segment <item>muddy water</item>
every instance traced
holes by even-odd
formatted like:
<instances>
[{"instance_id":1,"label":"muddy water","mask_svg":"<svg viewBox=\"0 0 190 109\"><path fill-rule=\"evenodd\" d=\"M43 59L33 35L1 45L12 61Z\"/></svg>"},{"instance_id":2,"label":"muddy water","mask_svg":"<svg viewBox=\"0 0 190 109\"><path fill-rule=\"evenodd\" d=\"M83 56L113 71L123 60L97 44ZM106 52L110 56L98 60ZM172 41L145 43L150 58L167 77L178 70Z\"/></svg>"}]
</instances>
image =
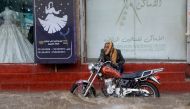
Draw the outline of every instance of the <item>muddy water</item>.
<instances>
[{"instance_id":1,"label":"muddy water","mask_svg":"<svg viewBox=\"0 0 190 109\"><path fill-rule=\"evenodd\" d=\"M128 98L112 98L114 97L105 98L104 96L100 95L96 98L88 98L78 97L73 95L68 92L44 92L36 93L6 92L0 92L0 109L190 109L190 93L180 94L161 94L161 97L156 99L152 98L153 99L147 98L137 98L132 97Z\"/></svg>"}]
</instances>

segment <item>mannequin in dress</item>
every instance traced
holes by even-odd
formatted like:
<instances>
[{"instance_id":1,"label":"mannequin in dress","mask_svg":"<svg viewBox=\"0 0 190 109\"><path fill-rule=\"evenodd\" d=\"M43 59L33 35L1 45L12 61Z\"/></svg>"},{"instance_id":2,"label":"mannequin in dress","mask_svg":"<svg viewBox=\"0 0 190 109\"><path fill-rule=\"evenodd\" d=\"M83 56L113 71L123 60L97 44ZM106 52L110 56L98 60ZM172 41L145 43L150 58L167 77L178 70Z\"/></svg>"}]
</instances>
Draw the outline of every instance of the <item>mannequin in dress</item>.
<instances>
[{"instance_id":1,"label":"mannequin in dress","mask_svg":"<svg viewBox=\"0 0 190 109\"><path fill-rule=\"evenodd\" d=\"M0 17L3 17L4 20L2 25L0 25L0 59L0 63L33 63L34 61L34 53L33 46L21 32L17 26L14 23L16 16L16 12L12 10L7 7L6 6L4 11L0 13Z\"/></svg>"}]
</instances>

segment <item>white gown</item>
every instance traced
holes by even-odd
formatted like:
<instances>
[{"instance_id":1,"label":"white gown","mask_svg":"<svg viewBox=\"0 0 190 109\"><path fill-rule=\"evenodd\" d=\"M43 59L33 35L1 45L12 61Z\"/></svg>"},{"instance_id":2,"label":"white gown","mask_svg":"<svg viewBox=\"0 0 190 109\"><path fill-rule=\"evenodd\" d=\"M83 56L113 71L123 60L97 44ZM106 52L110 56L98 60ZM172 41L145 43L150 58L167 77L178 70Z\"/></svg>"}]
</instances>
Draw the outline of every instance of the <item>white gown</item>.
<instances>
[{"instance_id":1,"label":"white gown","mask_svg":"<svg viewBox=\"0 0 190 109\"><path fill-rule=\"evenodd\" d=\"M10 10L6 10L1 13L0 14L1 17L3 17L4 21L2 25L0 27L0 63L33 63L34 61L34 54L33 45L31 44L30 43L25 36L23 36L21 32L15 24L13 23L14 19L13 19L16 14L14 11Z\"/></svg>"},{"instance_id":2,"label":"white gown","mask_svg":"<svg viewBox=\"0 0 190 109\"><path fill-rule=\"evenodd\" d=\"M69 16L65 15L61 18L53 15L55 14L59 14L59 11L55 11L55 9L53 8L49 8L51 9L46 9L46 14L48 14L45 20L43 20L39 18L38 19L40 23L43 27L45 31L46 31L50 34L60 31L63 27L64 28L67 22L68 17Z\"/></svg>"}]
</instances>

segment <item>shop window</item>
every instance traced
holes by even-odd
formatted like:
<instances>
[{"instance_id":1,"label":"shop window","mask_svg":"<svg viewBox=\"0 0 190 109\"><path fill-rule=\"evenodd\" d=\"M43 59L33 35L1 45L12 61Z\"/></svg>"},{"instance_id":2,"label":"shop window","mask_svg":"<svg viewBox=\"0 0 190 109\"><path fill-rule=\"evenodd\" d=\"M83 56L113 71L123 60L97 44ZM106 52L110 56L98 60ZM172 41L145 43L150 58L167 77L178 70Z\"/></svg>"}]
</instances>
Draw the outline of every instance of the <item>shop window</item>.
<instances>
[{"instance_id":1,"label":"shop window","mask_svg":"<svg viewBox=\"0 0 190 109\"><path fill-rule=\"evenodd\" d=\"M33 0L1 0L0 3L0 50L0 63L34 63L34 56L33 37Z\"/></svg>"},{"instance_id":2,"label":"shop window","mask_svg":"<svg viewBox=\"0 0 190 109\"><path fill-rule=\"evenodd\" d=\"M114 42L116 48L121 49L122 53L126 59L150 59L157 60L155 59L168 60L186 60L186 38L185 34L186 30L186 0L124 0L86 0L86 27L87 33L86 37L87 47L87 56L89 60L98 58L100 50L103 46L104 42L110 40Z\"/></svg>"}]
</instances>

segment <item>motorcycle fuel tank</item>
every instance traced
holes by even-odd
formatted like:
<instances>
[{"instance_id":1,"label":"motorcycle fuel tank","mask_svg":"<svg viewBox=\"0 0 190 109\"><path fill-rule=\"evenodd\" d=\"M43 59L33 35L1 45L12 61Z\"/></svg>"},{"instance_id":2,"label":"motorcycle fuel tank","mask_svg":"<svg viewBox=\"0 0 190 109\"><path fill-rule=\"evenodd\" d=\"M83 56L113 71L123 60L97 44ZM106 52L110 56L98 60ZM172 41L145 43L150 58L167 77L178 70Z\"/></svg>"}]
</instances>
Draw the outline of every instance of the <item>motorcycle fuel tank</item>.
<instances>
[{"instance_id":1,"label":"motorcycle fuel tank","mask_svg":"<svg viewBox=\"0 0 190 109\"><path fill-rule=\"evenodd\" d=\"M110 78L121 78L121 76L119 72L115 69L109 66L104 66L102 69L102 73L105 77Z\"/></svg>"}]
</instances>

